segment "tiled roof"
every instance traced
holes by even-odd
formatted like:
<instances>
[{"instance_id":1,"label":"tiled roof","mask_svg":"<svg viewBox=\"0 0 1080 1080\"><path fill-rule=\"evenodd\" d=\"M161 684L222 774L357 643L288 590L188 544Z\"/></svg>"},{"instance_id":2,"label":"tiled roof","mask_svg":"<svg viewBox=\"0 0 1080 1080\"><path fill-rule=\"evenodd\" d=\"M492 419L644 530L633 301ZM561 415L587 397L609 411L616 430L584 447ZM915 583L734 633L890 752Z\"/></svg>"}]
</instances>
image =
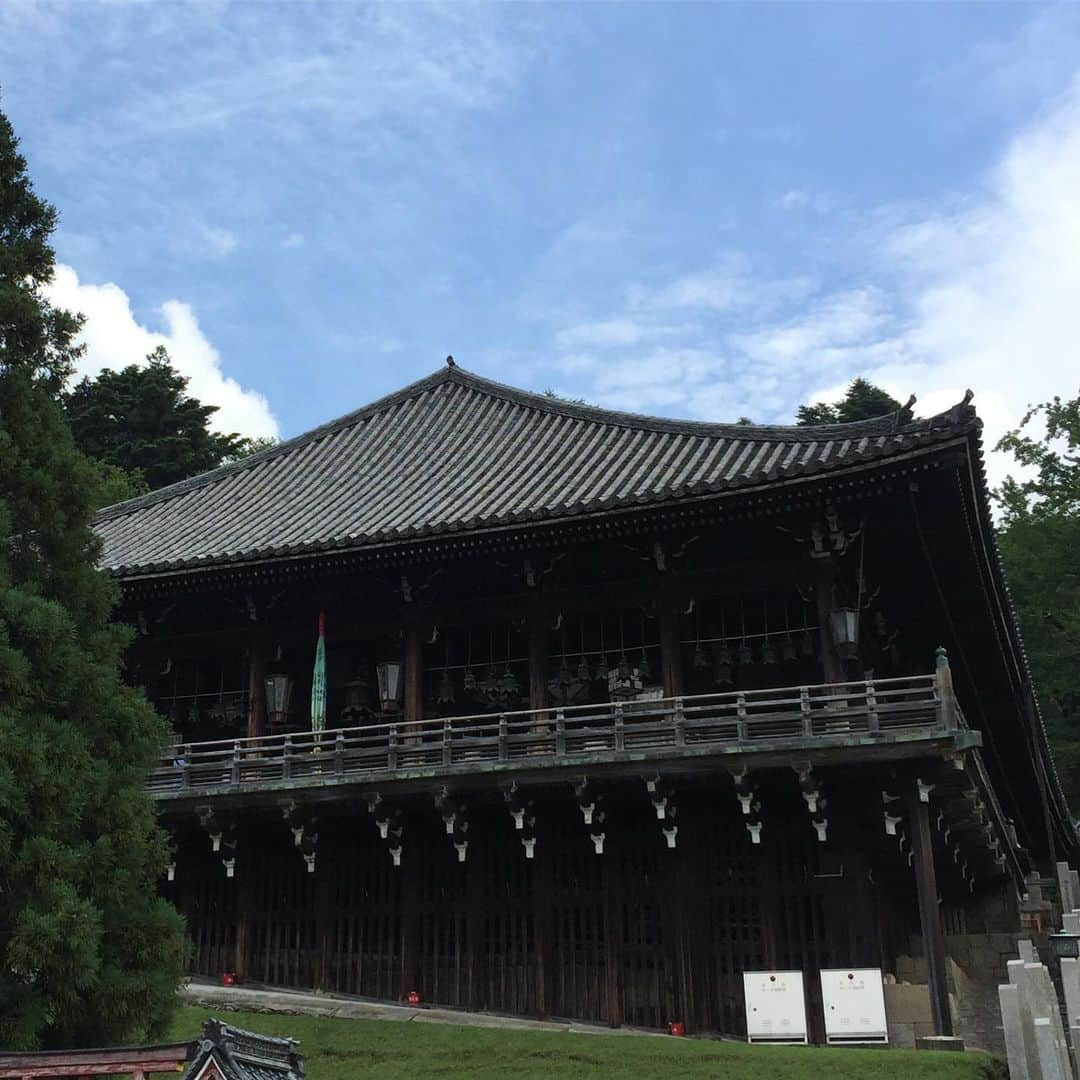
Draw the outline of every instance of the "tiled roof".
<instances>
[{"instance_id":1,"label":"tiled roof","mask_svg":"<svg viewBox=\"0 0 1080 1080\"><path fill-rule=\"evenodd\" d=\"M235 1027L215 1018L204 1021L202 1036L196 1046L194 1057L184 1075L184 1080L304 1080L303 1061L298 1051L298 1042L293 1039L267 1036Z\"/></svg>"},{"instance_id":2,"label":"tiled roof","mask_svg":"<svg viewBox=\"0 0 1080 1080\"><path fill-rule=\"evenodd\" d=\"M513 389L450 366L347 416L249 458L101 511L94 525L104 543L104 566L123 576L345 548L646 505L758 486L883 459L947 440L978 423L968 401L937 417L915 421L905 409L871 421L813 427L716 424L648 417L593 408Z\"/></svg>"}]
</instances>

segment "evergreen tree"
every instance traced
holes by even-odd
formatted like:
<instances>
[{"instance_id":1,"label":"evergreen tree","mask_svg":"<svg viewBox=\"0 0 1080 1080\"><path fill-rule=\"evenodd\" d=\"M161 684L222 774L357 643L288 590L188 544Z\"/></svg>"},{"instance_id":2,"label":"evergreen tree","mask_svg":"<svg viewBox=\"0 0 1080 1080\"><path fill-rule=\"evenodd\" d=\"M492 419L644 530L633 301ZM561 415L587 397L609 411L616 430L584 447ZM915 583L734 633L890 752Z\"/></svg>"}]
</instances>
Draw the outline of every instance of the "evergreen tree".
<instances>
[{"instance_id":1,"label":"evergreen tree","mask_svg":"<svg viewBox=\"0 0 1080 1080\"><path fill-rule=\"evenodd\" d=\"M1027 470L1025 479L1007 478L996 496L1003 512L999 545L1043 716L1062 783L1071 806L1080 809L1080 685L1076 674L1080 666L1080 396L1067 402L1057 398L1029 410L1019 428L1004 436L997 449L1010 451ZM1038 419L1045 423L1044 435L1031 436L1029 425Z\"/></svg>"},{"instance_id":2,"label":"evergreen tree","mask_svg":"<svg viewBox=\"0 0 1080 1080\"><path fill-rule=\"evenodd\" d=\"M11 124L0 112L0 1046L15 1048L108 1043L153 1033L167 1020L183 967L183 921L155 892L167 858L167 846L145 789L146 776L166 735L164 724L140 693L121 680L121 660L128 634L110 620L118 591L109 577L95 568L99 547L89 525L102 474L74 446L57 397L78 353L75 341L80 319L47 303L42 291L54 272L50 239L57 213L34 194Z\"/></svg>"},{"instance_id":3,"label":"evergreen tree","mask_svg":"<svg viewBox=\"0 0 1080 1080\"><path fill-rule=\"evenodd\" d=\"M840 423L876 418L900 409L901 405L884 390L859 376L851 382L843 398L833 403L816 403L799 406L796 415L796 423L800 426Z\"/></svg>"},{"instance_id":4,"label":"evergreen tree","mask_svg":"<svg viewBox=\"0 0 1080 1080\"><path fill-rule=\"evenodd\" d=\"M117 372L106 369L93 379L85 378L64 396L64 405L77 445L88 456L141 478L148 488L155 489L196 475L261 448L263 441L248 440L236 434L220 434L209 431L209 420L218 409L186 394L188 380L175 370L163 345L148 356L146 365L130 365Z\"/></svg>"}]
</instances>

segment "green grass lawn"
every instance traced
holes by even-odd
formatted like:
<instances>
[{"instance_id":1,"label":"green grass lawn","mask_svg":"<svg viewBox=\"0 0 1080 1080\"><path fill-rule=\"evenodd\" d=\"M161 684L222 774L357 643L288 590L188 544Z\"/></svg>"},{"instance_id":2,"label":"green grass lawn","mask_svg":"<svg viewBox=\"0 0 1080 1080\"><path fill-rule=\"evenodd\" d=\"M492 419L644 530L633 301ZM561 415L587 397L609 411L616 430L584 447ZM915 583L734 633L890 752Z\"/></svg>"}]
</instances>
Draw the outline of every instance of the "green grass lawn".
<instances>
[{"instance_id":1,"label":"green grass lawn","mask_svg":"<svg viewBox=\"0 0 1080 1080\"><path fill-rule=\"evenodd\" d=\"M558 1077L591 1078L659 1077L664 1079L724 1076L728 1080L892 1080L995 1080L1005 1073L986 1055L871 1049L780 1047L751 1047L739 1043L686 1039L486 1029L427 1023L357 1020L223 1012L216 1014L239 1027L299 1039L309 1080L350 1080L361 1077L378 1077L382 1080L432 1078ZM210 1011L185 1005L175 1018L171 1038L194 1038Z\"/></svg>"}]
</instances>

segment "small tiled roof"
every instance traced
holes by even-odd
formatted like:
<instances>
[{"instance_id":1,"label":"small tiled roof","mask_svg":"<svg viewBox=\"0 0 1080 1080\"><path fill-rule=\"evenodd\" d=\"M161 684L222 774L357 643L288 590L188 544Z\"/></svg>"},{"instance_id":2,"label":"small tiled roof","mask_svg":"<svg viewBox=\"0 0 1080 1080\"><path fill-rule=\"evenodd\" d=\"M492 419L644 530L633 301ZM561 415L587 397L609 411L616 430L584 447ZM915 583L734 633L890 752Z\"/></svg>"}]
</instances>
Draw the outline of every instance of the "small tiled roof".
<instances>
[{"instance_id":1,"label":"small tiled roof","mask_svg":"<svg viewBox=\"0 0 1080 1080\"><path fill-rule=\"evenodd\" d=\"M907 408L873 420L813 427L719 424L658 418L604 410L514 389L450 366L342 418L251 457L101 511L94 525L104 544L103 564L122 577L374 544L647 505L759 486L885 459L956 437L978 423L967 399L946 414L915 421Z\"/></svg>"},{"instance_id":2,"label":"small tiled roof","mask_svg":"<svg viewBox=\"0 0 1080 1080\"><path fill-rule=\"evenodd\" d=\"M193 1059L184 1075L184 1080L304 1080L303 1061L298 1051L298 1043L296 1039L267 1036L235 1027L215 1018L204 1021L202 1036L196 1046Z\"/></svg>"}]
</instances>

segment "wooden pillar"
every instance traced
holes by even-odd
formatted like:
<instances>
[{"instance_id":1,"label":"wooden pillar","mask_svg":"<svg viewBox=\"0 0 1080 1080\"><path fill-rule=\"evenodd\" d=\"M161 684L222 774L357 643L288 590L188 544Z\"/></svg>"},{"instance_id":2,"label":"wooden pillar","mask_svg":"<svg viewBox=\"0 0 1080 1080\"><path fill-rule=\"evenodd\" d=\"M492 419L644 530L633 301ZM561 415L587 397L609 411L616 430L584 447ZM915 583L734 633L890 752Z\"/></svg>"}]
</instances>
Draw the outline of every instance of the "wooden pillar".
<instances>
[{"instance_id":1,"label":"wooden pillar","mask_svg":"<svg viewBox=\"0 0 1080 1080\"><path fill-rule=\"evenodd\" d=\"M243 983L249 976L252 929L252 913L255 901L255 891L250 868L247 873L241 874L237 887L237 922L235 952L233 969L238 981Z\"/></svg>"},{"instance_id":2,"label":"wooden pillar","mask_svg":"<svg viewBox=\"0 0 1080 1080\"><path fill-rule=\"evenodd\" d=\"M411 624L406 627L405 636L404 661L403 718L406 724L414 724L423 719L423 642L421 630L418 625Z\"/></svg>"},{"instance_id":3,"label":"wooden pillar","mask_svg":"<svg viewBox=\"0 0 1080 1080\"><path fill-rule=\"evenodd\" d=\"M420 830L415 827L405 831L406 839L412 839L403 849L400 869L394 872L401 874L400 911L401 957L401 983L398 996L404 1000L410 991L420 990L417 979L417 955L419 948L419 894L422 884L424 854L421 845L428 837L421 838Z\"/></svg>"},{"instance_id":4,"label":"wooden pillar","mask_svg":"<svg viewBox=\"0 0 1080 1080\"><path fill-rule=\"evenodd\" d=\"M549 1018L552 1014L554 1005L553 996L554 967L552 954L553 934L552 918L551 887L553 869L550 851L545 847L539 847L532 871L534 944L535 958L537 1014L542 1018Z\"/></svg>"},{"instance_id":5,"label":"wooden pillar","mask_svg":"<svg viewBox=\"0 0 1080 1080\"><path fill-rule=\"evenodd\" d=\"M329 865L329 851L319 852L316 862L316 880L314 884L317 952L315 979L316 988L322 991L340 989L331 983L330 959L331 945L335 936L333 901L334 880ZM324 865L318 866L320 856Z\"/></svg>"},{"instance_id":6,"label":"wooden pillar","mask_svg":"<svg viewBox=\"0 0 1080 1080\"><path fill-rule=\"evenodd\" d=\"M673 611L663 611L660 616L660 638L661 660L664 693L664 697L675 697L683 694L684 688L680 626L680 618L678 613Z\"/></svg>"},{"instance_id":7,"label":"wooden pillar","mask_svg":"<svg viewBox=\"0 0 1080 1080\"><path fill-rule=\"evenodd\" d=\"M932 1019L936 1035L953 1035L953 1028L949 1000L943 935L941 923L929 817L929 806L919 798L917 785L913 783L908 795L909 820L912 831L913 863L915 874L921 927L926 957Z\"/></svg>"},{"instance_id":8,"label":"wooden pillar","mask_svg":"<svg viewBox=\"0 0 1080 1080\"><path fill-rule=\"evenodd\" d=\"M833 605L833 594L835 582L835 571L830 557L816 560L815 595L819 625L819 641L822 660L823 674L825 683L839 683L845 680L844 666L836 650L831 631L830 618Z\"/></svg>"},{"instance_id":9,"label":"wooden pillar","mask_svg":"<svg viewBox=\"0 0 1080 1080\"><path fill-rule=\"evenodd\" d=\"M538 606L534 606L529 615L528 626L529 696L529 709L536 710L545 708L547 703L547 667L548 625L546 613Z\"/></svg>"},{"instance_id":10,"label":"wooden pillar","mask_svg":"<svg viewBox=\"0 0 1080 1080\"><path fill-rule=\"evenodd\" d=\"M622 884L617 881L613 868L613 856L609 855L604 857L603 872L605 927L605 961L607 980L607 1003L608 1023L613 1028L621 1026L623 1017L622 1003L623 989L623 953L622 946L623 930L621 914Z\"/></svg>"},{"instance_id":11,"label":"wooden pillar","mask_svg":"<svg viewBox=\"0 0 1080 1080\"><path fill-rule=\"evenodd\" d=\"M249 738L261 736L265 728L265 679L267 668L268 647L261 635L256 635L247 652L248 664L248 701L246 733Z\"/></svg>"},{"instance_id":12,"label":"wooden pillar","mask_svg":"<svg viewBox=\"0 0 1080 1080\"><path fill-rule=\"evenodd\" d=\"M471 1010L481 1010L487 1004L482 993L481 978L481 963L483 912L487 910L487 899L484 889L483 870L484 864L475 849L477 845L470 845L471 855L463 869L466 879L466 894L468 902L466 917L466 983L464 999L465 1007Z\"/></svg>"}]
</instances>

